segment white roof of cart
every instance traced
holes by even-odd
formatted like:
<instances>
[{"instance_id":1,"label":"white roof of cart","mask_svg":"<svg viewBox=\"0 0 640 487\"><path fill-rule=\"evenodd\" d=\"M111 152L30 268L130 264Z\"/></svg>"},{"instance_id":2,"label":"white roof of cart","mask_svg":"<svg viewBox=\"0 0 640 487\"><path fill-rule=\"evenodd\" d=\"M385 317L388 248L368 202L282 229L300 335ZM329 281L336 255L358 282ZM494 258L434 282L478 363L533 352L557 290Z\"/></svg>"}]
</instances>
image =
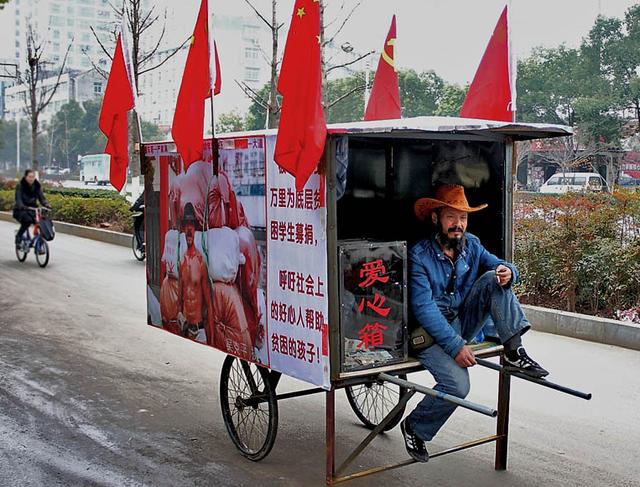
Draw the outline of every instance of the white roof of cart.
<instances>
[{"instance_id":1,"label":"white roof of cart","mask_svg":"<svg viewBox=\"0 0 640 487\"><path fill-rule=\"evenodd\" d=\"M508 122L452 117L446 117L424 116L420 117L378 121L363 121L329 125L328 129L330 133L365 134L394 134L403 135L423 133L475 134L479 135L492 133L507 136L511 136L518 140L565 136L573 135L572 127L550 124Z\"/></svg>"},{"instance_id":2,"label":"white roof of cart","mask_svg":"<svg viewBox=\"0 0 640 487\"><path fill-rule=\"evenodd\" d=\"M329 134L340 134L400 137L420 136L420 134L426 135L430 133L449 134L489 135L510 136L515 140L525 140L554 137L569 136L573 134L572 128L568 126L551 124L508 122L452 117L423 116L418 117L376 121L363 121L329 124L328 129ZM217 134L218 138L238 138L259 135L277 135L277 129L263 129L265 130L248 131ZM149 141L148 143L167 142L171 141Z\"/></svg>"}]
</instances>

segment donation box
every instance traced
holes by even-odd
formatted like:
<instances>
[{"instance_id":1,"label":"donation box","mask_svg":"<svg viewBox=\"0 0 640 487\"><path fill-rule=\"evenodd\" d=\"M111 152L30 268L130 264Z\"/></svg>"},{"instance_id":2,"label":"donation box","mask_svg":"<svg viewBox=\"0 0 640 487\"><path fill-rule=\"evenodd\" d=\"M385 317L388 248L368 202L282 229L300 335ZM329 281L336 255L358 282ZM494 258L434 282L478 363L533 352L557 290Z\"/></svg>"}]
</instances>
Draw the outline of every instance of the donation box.
<instances>
[{"instance_id":1,"label":"donation box","mask_svg":"<svg viewBox=\"0 0 640 487\"><path fill-rule=\"evenodd\" d=\"M408 352L407 321L407 246L405 241L383 242L356 240L345 240L338 243L339 261L341 366L341 372L352 372L381 367L406 361Z\"/></svg>"}]
</instances>

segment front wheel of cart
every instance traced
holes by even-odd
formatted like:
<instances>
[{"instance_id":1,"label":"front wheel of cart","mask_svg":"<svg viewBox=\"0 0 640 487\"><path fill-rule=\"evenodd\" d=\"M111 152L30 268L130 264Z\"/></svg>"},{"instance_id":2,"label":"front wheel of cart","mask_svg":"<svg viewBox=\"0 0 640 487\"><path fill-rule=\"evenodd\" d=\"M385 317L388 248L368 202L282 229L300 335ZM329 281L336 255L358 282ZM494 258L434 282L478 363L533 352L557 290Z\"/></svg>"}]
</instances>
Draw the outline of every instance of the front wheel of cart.
<instances>
[{"instance_id":1,"label":"front wheel of cart","mask_svg":"<svg viewBox=\"0 0 640 487\"><path fill-rule=\"evenodd\" d=\"M349 403L353 411L365 427L372 430L379 425L398 403L406 391L406 388L393 384L381 381L373 381L365 384L346 387L346 392ZM403 416L405 408L403 407L385 426L382 431L389 431L395 427L401 420ZM406 375L402 374L397 377L406 380Z\"/></svg>"},{"instance_id":2,"label":"front wheel of cart","mask_svg":"<svg viewBox=\"0 0 640 487\"><path fill-rule=\"evenodd\" d=\"M223 419L228 432L233 442L243 456L253 461L259 461L266 457L272 448L276 438L278 422L278 413L276 393L269 380L269 371L265 368L257 366L232 356L227 356L223 364L220 381L220 397Z\"/></svg>"}]
</instances>

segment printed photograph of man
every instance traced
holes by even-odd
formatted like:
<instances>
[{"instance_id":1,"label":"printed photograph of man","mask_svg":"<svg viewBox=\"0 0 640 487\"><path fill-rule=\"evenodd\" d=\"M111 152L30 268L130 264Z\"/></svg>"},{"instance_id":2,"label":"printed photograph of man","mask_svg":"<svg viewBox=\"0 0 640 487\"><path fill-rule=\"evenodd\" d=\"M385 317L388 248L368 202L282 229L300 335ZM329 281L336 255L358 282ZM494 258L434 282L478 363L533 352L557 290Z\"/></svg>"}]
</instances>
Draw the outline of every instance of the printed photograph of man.
<instances>
[{"instance_id":1,"label":"printed photograph of man","mask_svg":"<svg viewBox=\"0 0 640 487\"><path fill-rule=\"evenodd\" d=\"M205 320L213 318L213 313L208 271L205 261L201 253L195 247L196 223L196 217L192 203L186 203L184 210L181 224L186 240L187 248L180 262L179 297L179 309L178 320L182 335L193 340L212 344L212 336L207 337L205 331Z\"/></svg>"}]
</instances>

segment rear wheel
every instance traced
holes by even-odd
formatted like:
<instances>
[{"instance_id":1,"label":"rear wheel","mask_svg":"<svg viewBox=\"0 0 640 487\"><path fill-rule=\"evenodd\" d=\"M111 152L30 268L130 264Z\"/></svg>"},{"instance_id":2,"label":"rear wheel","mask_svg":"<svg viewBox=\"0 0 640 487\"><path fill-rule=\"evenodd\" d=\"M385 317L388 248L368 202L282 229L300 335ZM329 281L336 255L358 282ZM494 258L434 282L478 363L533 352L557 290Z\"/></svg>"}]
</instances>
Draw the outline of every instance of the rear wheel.
<instances>
[{"instance_id":1,"label":"rear wheel","mask_svg":"<svg viewBox=\"0 0 640 487\"><path fill-rule=\"evenodd\" d=\"M50 254L48 245L47 241L40 237L38 237L34 245L35 249L36 260L39 266L44 269L48 263Z\"/></svg>"},{"instance_id":2,"label":"rear wheel","mask_svg":"<svg viewBox=\"0 0 640 487\"><path fill-rule=\"evenodd\" d=\"M28 253L28 245L25 245L25 243L24 239L22 240L20 244L16 245L15 248L16 256L19 262L23 262L26 260Z\"/></svg>"},{"instance_id":3,"label":"rear wheel","mask_svg":"<svg viewBox=\"0 0 640 487\"><path fill-rule=\"evenodd\" d=\"M266 457L272 448L277 434L278 416L277 400L275 392L270 383L268 370L229 355L225 360L222 368L220 382L220 397L222 413L224 422L231 439L242 455L253 461L259 461Z\"/></svg>"},{"instance_id":4,"label":"rear wheel","mask_svg":"<svg viewBox=\"0 0 640 487\"><path fill-rule=\"evenodd\" d=\"M135 257L138 261L143 261L145 258L145 253L144 248L140 249L138 246L137 237L136 239L135 233L132 237L132 250Z\"/></svg>"},{"instance_id":5,"label":"rear wheel","mask_svg":"<svg viewBox=\"0 0 640 487\"><path fill-rule=\"evenodd\" d=\"M373 381L360 385L347 387L346 392L349 403L358 418L367 429L374 429L385 418L398 403L406 391L406 389L397 385L381 381ZM394 428L402 419L404 412L404 408L385 425L382 431L388 431ZM406 374L397 376L402 379L406 379Z\"/></svg>"}]
</instances>

